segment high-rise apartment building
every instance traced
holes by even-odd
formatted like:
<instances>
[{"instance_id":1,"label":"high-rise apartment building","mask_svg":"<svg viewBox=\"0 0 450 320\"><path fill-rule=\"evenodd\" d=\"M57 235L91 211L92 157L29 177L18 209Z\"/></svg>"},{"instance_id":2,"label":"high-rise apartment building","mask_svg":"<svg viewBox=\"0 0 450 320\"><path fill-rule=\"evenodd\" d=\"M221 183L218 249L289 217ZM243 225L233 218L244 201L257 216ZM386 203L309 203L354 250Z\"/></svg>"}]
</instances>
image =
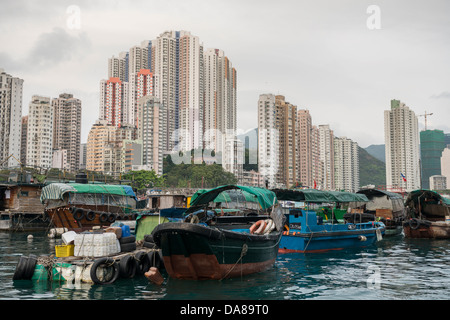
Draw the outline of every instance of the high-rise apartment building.
<instances>
[{"instance_id":1,"label":"high-rise apartment building","mask_svg":"<svg viewBox=\"0 0 450 320\"><path fill-rule=\"evenodd\" d=\"M113 57L108 59L108 79L111 78L118 78L123 82L128 82L128 65L129 53L127 52L121 52L118 57Z\"/></svg>"},{"instance_id":2,"label":"high-rise apartment building","mask_svg":"<svg viewBox=\"0 0 450 320\"><path fill-rule=\"evenodd\" d=\"M441 158L441 175L445 176L448 185L450 188L450 144L448 144L446 148L443 150Z\"/></svg>"},{"instance_id":3,"label":"high-rise apartment building","mask_svg":"<svg viewBox=\"0 0 450 320\"><path fill-rule=\"evenodd\" d=\"M312 164L312 183L311 188L322 188L323 183L324 171L324 164L320 156L320 139L319 128L314 125L311 130L311 134Z\"/></svg>"},{"instance_id":4,"label":"high-rise apartment building","mask_svg":"<svg viewBox=\"0 0 450 320\"><path fill-rule=\"evenodd\" d=\"M128 97L129 91L128 86L128 82L123 82L118 78L114 77L107 80L101 80L100 85L100 120L106 120L111 126L119 127L123 124L131 124L132 119L129 119L128 108Z\"/></svg>"},{"instance_id":5,"label":"high-rise apartment building","mask_svg":"<svg viewBox=\"0 0 450 320\"><path fill-rule=\"evenodd\" d=\"M129 123L137 127L138 125L138 105L139 101L142 97L149 96L154 96L154 78L153 73L151 73L149 69L141 69L138 73L130 74L129 91L129 99L128 103L127 118L129 119Z\"/></svg>"},{"instance_id":6,"label":"high-rise apartment building","mask_svg":"<svg viewBox=\"0 0 450 320\"><path fill-rule=\"evenodd\" d=\"M336 190L342 190L350 192L357 192L359 189L359 161L358 144L350 139L343 137L335 137L334 142L335 186Z\"/></svg>"},{"instance_id":7,"label":"high-rise apartment building","mask_svg":"<svg viewBox=\"0 0 450 320\"><path fill-rule=\"evenodd\" d=\"M386 182L388 190L399 190L410 191L420 188L420 170L419 159L420 155L419 146L419 140L418 121L417 117L413 111L403 103L398 100L391 100L391 110L385 110L384 113L386 171Z\"/></svg>"},{"instance_id":8,"label":"high-rise apartment building","mask_svg":"<svg viewBox=\"0 0 450 320\"><path fill-rule=\"evenodd\" d=\"M53 141L53 149L58 150L66 150L67 158L67 167L62 168L70 171L71 172L77 172L79 168L80 158L81 126L81 122L82 104L80 99L74 98L72 94L63 93L58 96L60 97L52 99L52 105L54 109Z\"/></svg>"},{"instance_id":9,"label":"high-rise apartment building","mask_svg":"<svg viewBox=\"0 0 450 320\"><path fill-rule=\"evenodd\" d=\"M323 174L321 184L321 188L324 190L335 190L335 174L334 147L334 134L329 125L318 125L319 135L319 145L320 159L323 165Z\"/></svg>"},{"instance_id":10,"label":"high-rise apartment building","mask_svg":"<svg viewBox=\"0 0 450 320\"><path fill-rule=\"evenodd\" d=\"M27 133L27 142L26 165L30 166L34 166L42 168L51 168L52 164L53 146L53 134L54 114L54 110L49 97L46 97L34 95L29 105L29 113Z\"/></svg>"},{"instance_id":11,"label":"high-rise apartment building","mask_svg":"<svg viewBox=\"0 0 450 320\"><path fill-rule=\"evenodd\" d=\"M21 127L23 87L23 80L5 73L3 69L0 69L0 138L1 142L0 147L0 162L2 163L6 161L2 166L12 167L16 167L20 166L17 160L19 160L21 156L21 138L22 136Z\"/></svg>"},{"instance_id":12,"label":"high-rise apartment building","mask_svg":"<svg viewBox=\"0 0 450 320\"><path fill-rule=\"evenodd\" d=\"M27 139L28 119L28 115L24 116L22 116L22 120L21 137L21 144L20 161L22 164L26 164L26 159Z\"/></svg>"},{"instance_id":13,"label":"high-rise apartment building","mask_svg":"<svg viewBox=\"0 0 450 320\"><path fill-rule=\"evenodd\" d=\"M107 158L105 155L105 151L108 144L115 140L116 131L117 127L110 125L107 120L98 120L92 127L89 133L87 141L86 160L86 170L91 171L105 172L105 159Z\"/></svg>"},{"instance_id":14,"label":"high-rise apartment building","mask_svg":"<svg viewBox=\"0 0 450 320\"><path fill-rule=\"evenodd\" d=\"M160 103L158 98L148 95L140 98L138 102L139 107L138 128L138 140L142 141L142 158L143 156L142 164L148 168L153 169L157 174L162 175L163 173L163 158L166 135L165 136L167 122L166 117L167 114Z\"/></svg>"},{"instance_id":15,"label":"high-rise apartment building","mask_svg":"<svg viewBox=\"0 0 450 320\"><path fill-rule=\"evenodd\" d=\"M441 175L441 160L442 152L445 147L445 138L443 130L425 130L420 132L420 142L421 164L421 188L426 189L430 189L430 177L436 175Z\"/></svg>"},{"instance_id":16,"label":"high-rise apartment building","mask_svg":"<svg viewBox=\"0 0 450 320\"><path fill-rule=\"evenodd\" d=\"M264 94L259 96L258 107L258 164L259 170L267 179L270 187L290 187L296 183L297 179L296 168L297 164L296 159L296 136L295 132L297 117L297 107L285 101L285 97L281 95Z\"/></svg>"},{"instance_id":17,"label":"high-rise apartment building","mask_svg":"<svg viewBox=\"0 0 450 320\"><path fill-rule=\"evenodd\" d=\"M218 49L207 49L204 54L205 84L205 96L204 115L203 120L205 148L212 149L216 152L223 152L224 137L237 132L236 131L236 71L233 67L229 59L225 56L223 51Z\"/></svg>"},{"instance_id":18,"label":"high-rise apartment building","mask_svg":"<svg viewBox=\"0 0 450 320\"><path fill-rule=\"evenodd\" d=\"M306 187L314 187L313 174L313 159L312 136L312 119L308 109L302 109L297 111L297 134L296 132L297 140L297 177L298 175L297 182Z\"/></svg>"}]
</instances>

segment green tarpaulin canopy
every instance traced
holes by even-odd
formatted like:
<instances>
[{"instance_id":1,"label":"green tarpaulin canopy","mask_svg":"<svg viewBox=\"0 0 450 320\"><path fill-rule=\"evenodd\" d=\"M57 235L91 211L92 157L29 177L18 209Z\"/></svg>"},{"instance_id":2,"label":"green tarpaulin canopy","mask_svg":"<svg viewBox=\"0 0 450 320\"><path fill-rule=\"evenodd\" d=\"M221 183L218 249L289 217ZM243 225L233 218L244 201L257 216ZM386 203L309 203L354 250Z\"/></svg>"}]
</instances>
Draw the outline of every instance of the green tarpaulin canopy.
<instances>
[{"instance_id":1,"label":"green tarpaulin canopy","mask_svg":"<svg viewBox=\"0 0 450 320\"><path fill-rule=\"evenodd\" d=\"M314 189L301 189L297 190L281 189L273 189L279 201L280 200L290 201L305 202L323 203L332 202L369 202L368 198L362 194L357 194L348 192L334 191L326 191Z\"/></svg>"},{"instance_id":2,"label":"green tarpaulin canopy","mask_svg":"<svg viewBox=\"0 0 450 320\"><path fill-rule=\"evenodd\" d=\"M419 189L413 191L409 193L408 197L405 202L407 206L411 201L416 203L420 200L422 202L424 202L426 198L435 200L437 202L442 201L443 205L450 206L450 199L442 196L443 195L431 190Z\"/></svg>"},{"instance_id":3,"label":"green tarpaulin canopy","mask_svg":"<svg viewBox=\"0 0 450 320\"><path fill-rule=\"evenodd\" d=\"M64 194L68 192L79 193L86 193L107 194L128 196L136 198L135 194L130 186L122 185L93 184L63 183L52 183L42 189L40 200L42 204L47 200L63 200Z\"/></svg>"},{"instance_id":4,"label":"green tarpaulin canopy","mask_svg":"<svg viewBox=\"0 0 450 320\"><path fill-rule=\"evenodd\" d=\"M229 196L229 201L233 201L232 200L229 193L228 195L225 191L230 190L241 190L246 201L258 202L263 210L265 210L271 207L278 202L274 192L266 189L255 187L242 186L232 185L227 185L207 190L203 188L197 192L192 196L190 206L195 207L207 204L210 202L226 202Z\"/></svg>"}]
</instances>

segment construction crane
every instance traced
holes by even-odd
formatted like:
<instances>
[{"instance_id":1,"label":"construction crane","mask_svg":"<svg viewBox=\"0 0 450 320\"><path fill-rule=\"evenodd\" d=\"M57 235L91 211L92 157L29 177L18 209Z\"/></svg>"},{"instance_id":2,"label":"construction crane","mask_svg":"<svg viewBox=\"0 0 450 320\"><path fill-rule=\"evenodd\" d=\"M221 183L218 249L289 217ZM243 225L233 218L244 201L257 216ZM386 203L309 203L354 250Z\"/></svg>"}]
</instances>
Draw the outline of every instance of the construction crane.
<instances>
[{"instance_id":1,"label":"construction crane","mask_svg":"<svg viewBox=\"0 0 450 320\"><path fill-rule=\"evenodd\" d=\"M427 116L430 116L434 114L432 113L427 113L425 110L425 114L421 115L418 115L418 117L422 117L422 115L425 119L425 132L427 129Z\"/></svg>"}]
</instances>

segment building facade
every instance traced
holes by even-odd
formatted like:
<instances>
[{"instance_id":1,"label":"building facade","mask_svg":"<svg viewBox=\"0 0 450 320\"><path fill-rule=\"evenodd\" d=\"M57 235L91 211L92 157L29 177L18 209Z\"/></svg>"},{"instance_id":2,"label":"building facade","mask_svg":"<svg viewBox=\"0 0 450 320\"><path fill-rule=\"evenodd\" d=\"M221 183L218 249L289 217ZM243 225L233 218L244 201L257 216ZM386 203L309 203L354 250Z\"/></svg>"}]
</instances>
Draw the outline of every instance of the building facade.
<instances>
[{"instance_id":1,"label":"building facade","mask_svg":"<svg viewBox=\"0 0 450 320\"><path fill-rule=\"evenodd\" d=\"M82 103L80 99L74 98L72 94L63 93L58 96L60 97L52 99L52 105L54 109L53 141L53 149L60 150L66 150L67 158L66 160L67 166L62 168L71 172L78 172L80 161L81 126Z\"/></svg>"},{"instance_id":2,"label":"building facade","mask_svg":"<svg viewBox=\"0 0 450 320\"><path fill-rule=\"evenodd\" d=\"M342 190L350 192L357 192L359 189L359 159L358 144L350 139L343 137L335 137L334 140L335 184L335 190Z\"/></svg>"},{"instance_id":3,"label":"building facade","mask_svg":"<svg viewBox=\"0 0 450 320\"><path fill-rule=\"evenodd\" d=\"M18 161L21 157L21 146L22 132L21 127L23 87L23 80L8 74L2 69L0 69L0 140L2 141L0 147L0 162L3 166L12 167L19 167L20 163Z\"/></svg>"},{"instance_id":4,"label":"building facade","mask_svg":"<svg viewBox=\"0 0 450 320\"><path fill-rule=\"evenodd\" d=\"M29 109L27 135L27 141L26 164L28 166L34 166L40 168L52 168L53 144L53 134L54 110L49 97L38 96L34 95L29 105Z\"/></svg>"},{"instance_id":5,"label":"building facade","mask_svg":"<svg viewBox=\"0 0 450 320\"><path fill-rule=\"evenodd\" d=\"M418 121L417 117L412 110L399 100L391 100L391 109L384 111L385 145L386 169L386 182L388 191L411 191L420 188L420 169L419 158L420 160Z\"/></svg>"},{"instance_id":6,"label":"building facade","mask_svg":"<svg viewBox=\"0 0 450 320\"><path fill-rule=\"evenodd\" d=\"M334 158L335 154L334 149L334 134L329 125L318 125L319 137L319 148L320 160L323 166L323 175L320 184L320 188L324 190L335 190L335 162Z\"/></svg>"}]
</instances>

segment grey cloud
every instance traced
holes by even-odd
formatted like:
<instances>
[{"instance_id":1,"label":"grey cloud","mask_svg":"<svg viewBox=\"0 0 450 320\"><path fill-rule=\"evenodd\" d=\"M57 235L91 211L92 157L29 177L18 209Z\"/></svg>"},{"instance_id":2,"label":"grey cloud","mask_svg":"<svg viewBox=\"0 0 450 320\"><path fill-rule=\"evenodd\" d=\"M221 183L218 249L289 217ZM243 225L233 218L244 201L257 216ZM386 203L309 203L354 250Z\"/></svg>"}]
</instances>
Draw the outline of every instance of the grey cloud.
<instances>
[{"instance_id":1,"label":"grey cloud","mask_svg":"<svg viewBox=\"0 0 450 320\"><path fill-rule=\"evenodd\" d=\"M438 94L434 94L430 97L432 98L437 99L450 99L450 92L446 91L445 91Z\"/></svg>"},{"instance_id":2,"label":"grey cloud","mask_svg":"<svg viewBox=\"0 0 450 320\"><path fill-rule=\"evenodd\" d=\"M91 43L85 32L80 32L71 34L62 28L54 27L52 31L43 33L39 35L27 56L23 60L15 59L6 53L4 52L0 52L0 64L6 67L7 66L10 71L38 70L45 68L56 66L61 63L80 58L87 54L91 47Z\"/></svg>"}]
</instances>

